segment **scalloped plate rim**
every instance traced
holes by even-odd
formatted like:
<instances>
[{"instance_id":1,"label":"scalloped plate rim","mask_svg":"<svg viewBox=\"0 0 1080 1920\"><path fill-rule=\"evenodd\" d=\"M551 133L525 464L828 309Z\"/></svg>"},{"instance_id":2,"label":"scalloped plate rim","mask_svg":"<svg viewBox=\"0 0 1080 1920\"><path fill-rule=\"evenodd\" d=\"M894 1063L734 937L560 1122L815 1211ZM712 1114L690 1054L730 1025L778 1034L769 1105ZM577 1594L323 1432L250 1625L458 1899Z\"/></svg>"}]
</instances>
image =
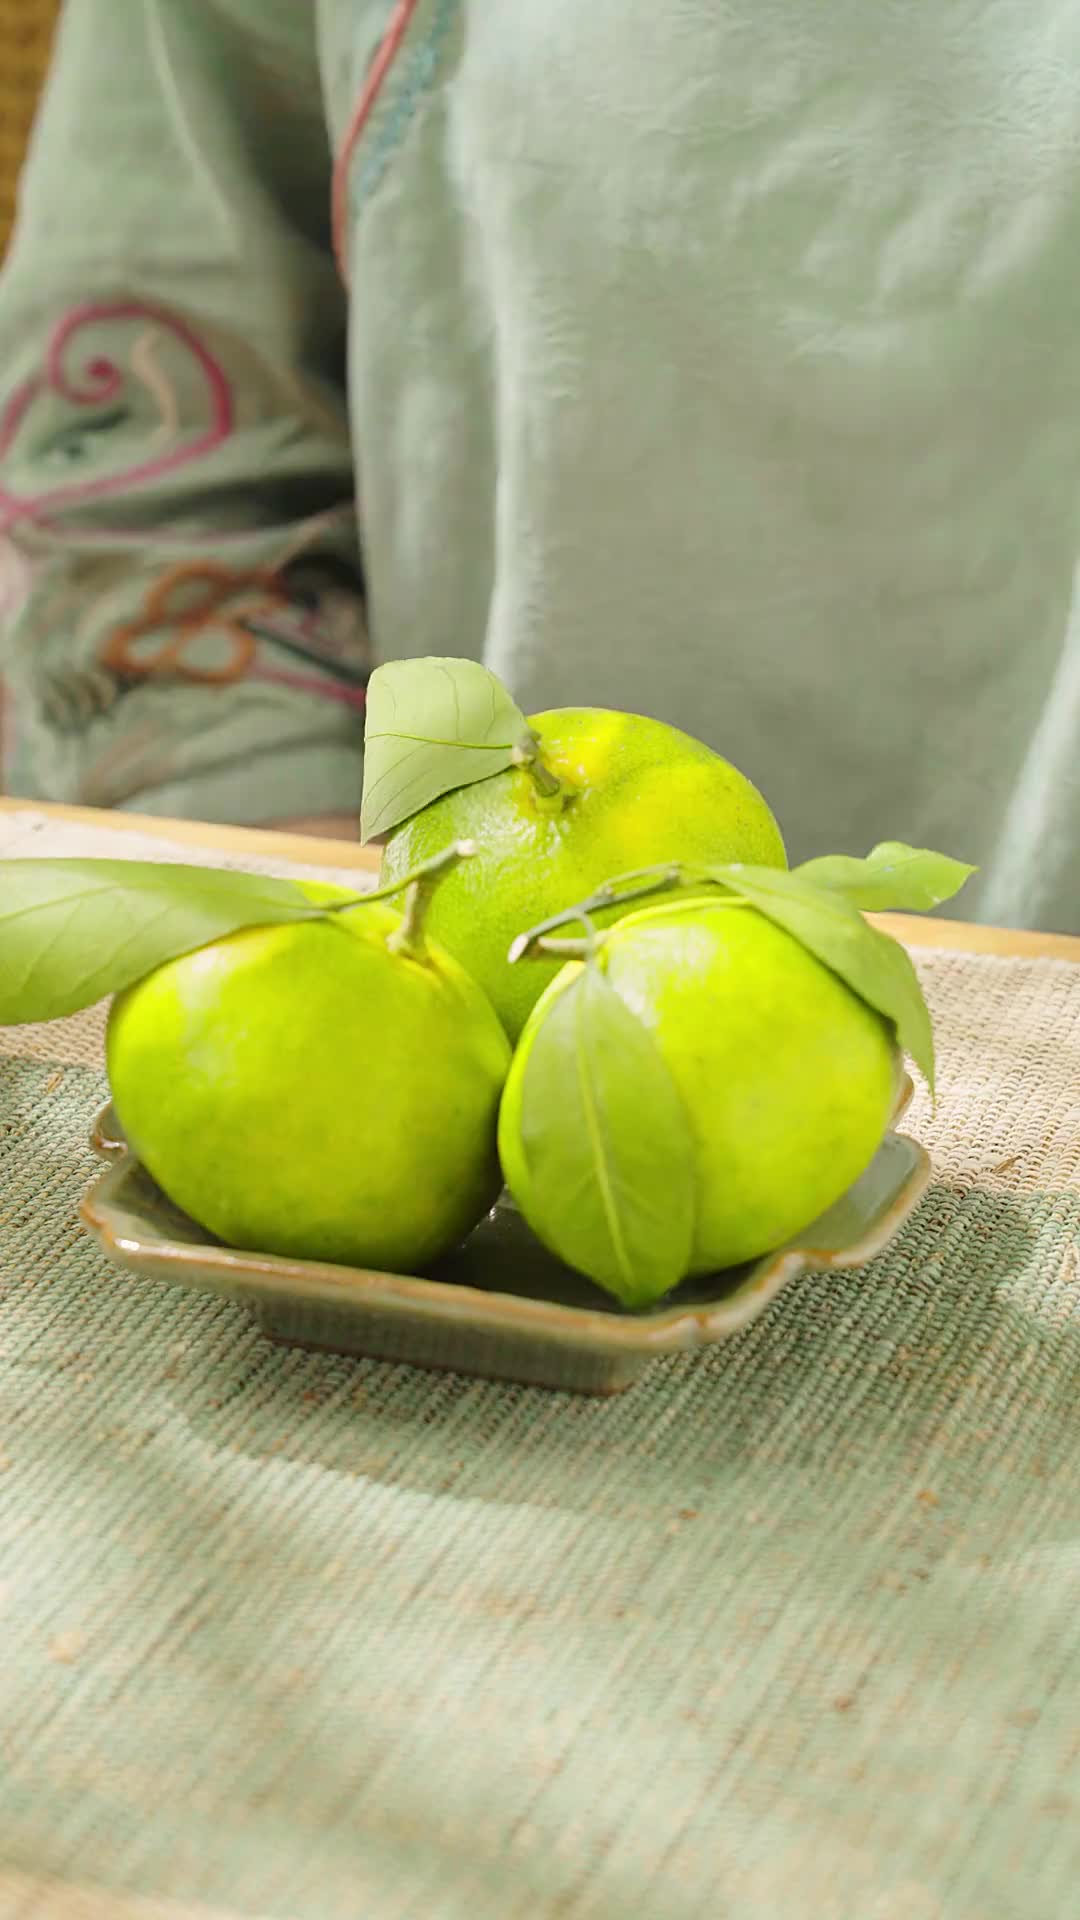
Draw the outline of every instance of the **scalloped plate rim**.
<instances>
[{"instance_id":1,"label":"scalloped plate rim","mask_svg":"<svg viewBox=\"0 0 1080 1920\"><path fill-rule=\"evenodd\" d=\"M86 1192L80 1208L81 1222L115 1264L178 1284L227 1293L253 1306L260 1298L426 1319L535 1338L601 1354L654 1357L718 1342L738 1332L764 1310L787 1283L805 1271L847 1270L867 1264L889 1245L921 1200L932 1174L927 1151L910 1136L889 1131L879 1152L891 1141L904 1144L912 1156L909 1168L894 1197L849 1247L824 1249L792 1243L752 1264L741 1283L716 1302L668 1303L645 1315L630 1315L449 1281L248 1252L210 1243L185 1243L144 1231L147 1223L117 1198L139 1162L121 1142L109 1106L99 1114L92 1139L106 1166ZM185 1277L184 1269L199 1268L219 1281L217 1287ZM905 1082L895 1117L899 1118L911 1100L910 1082Z\"/></svg>"}]
</instances>

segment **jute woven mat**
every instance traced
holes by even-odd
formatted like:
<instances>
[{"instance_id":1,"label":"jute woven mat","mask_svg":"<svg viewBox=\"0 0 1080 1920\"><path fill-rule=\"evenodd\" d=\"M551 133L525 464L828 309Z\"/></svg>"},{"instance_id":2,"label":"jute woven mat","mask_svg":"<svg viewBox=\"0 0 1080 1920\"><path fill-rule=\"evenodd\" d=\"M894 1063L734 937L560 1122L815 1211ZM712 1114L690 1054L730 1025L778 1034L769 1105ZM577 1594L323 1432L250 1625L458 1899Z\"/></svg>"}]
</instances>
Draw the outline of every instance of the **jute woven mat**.
<instances>
[{"instance_id":1,"label":"jute woven mat","mask_svg":"<svg viewBox=\"0 0 1080 1920\"><path fill-rule=\"evenodd\" d=\"M730 1347L659 1366L623 1400L599 1403L268 1348L239 1308L114 1274L75 1225L90 1117L103 1092L99 1017L0 1034L0 1856L0 1920L556 1920L1062 1920L1075 1909L1080 1843L1080 968L929 953L919 958L935 1013L943 1071L936 1113L921 1094L907 1124L932 1150L938 1181L903 1238L866 1272L801 1281ZM89 853L189 859L167 843L59 827L28 815L0 818L0 855Z\"/></svg>"}]
</instances>

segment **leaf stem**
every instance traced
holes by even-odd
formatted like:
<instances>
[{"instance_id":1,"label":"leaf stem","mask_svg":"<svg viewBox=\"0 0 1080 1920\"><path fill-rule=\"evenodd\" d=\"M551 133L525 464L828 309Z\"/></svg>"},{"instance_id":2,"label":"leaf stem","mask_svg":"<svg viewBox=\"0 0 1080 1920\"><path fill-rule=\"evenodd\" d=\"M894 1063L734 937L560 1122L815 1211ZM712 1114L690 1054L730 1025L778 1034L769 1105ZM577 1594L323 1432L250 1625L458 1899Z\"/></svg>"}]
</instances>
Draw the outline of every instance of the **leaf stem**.
<instances>
[{"instance_id":1,"label":"leaf stem","mask_svg":"<svg viewBox=\"0 0 1080 1920\"><path fill-rule=\"evenodd\" d=\"M687 882L692 872L678 862L665 865L634 870L606 882L585 900L551 917L518 936L510 946L508 961L514 965L542 944L544 952L557 951L548 942L547 937L565 926L580 923L589 924L589 915L671 890Z\"/></svg>"},{"instance_id":2,"label":"leaf stem","mask_svg":"<svg viewBox=\"0 0 1080 1920\"><path fill-rule=\"evenodd\" d=\"M458 841L401 877L376 888L368 889L337 902L321 904L313 908L313 918L342 914L371 903L394 897L428 875L435 876L451 868L463 859L470 857L478 850L473 841Z\"/></svg>"},{"instance_id":3,"label":"leaf stem","mask_svg":"<svg viewBox=\"0 0 1080 1920\"><path fill-rule=\"evenodd\" d=\"M568 961L575 958L586 962L595 955L598 941L594 938L566 939L543 937L536 942L535 949L538 954Z\"/></svg>"}]
</instances>

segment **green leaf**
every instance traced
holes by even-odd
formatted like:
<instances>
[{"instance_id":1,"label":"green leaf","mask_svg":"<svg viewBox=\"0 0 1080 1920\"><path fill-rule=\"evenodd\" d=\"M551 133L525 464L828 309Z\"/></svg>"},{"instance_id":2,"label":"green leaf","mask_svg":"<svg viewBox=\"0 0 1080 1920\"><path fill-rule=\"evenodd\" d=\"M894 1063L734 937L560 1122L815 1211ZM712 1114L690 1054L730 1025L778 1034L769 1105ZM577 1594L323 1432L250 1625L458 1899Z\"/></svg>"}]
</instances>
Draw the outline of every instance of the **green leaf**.
<instances>
[{"instance_id":1,"label":"green leaf","mask_svg":"<svg viewBox=\"0 0 1080 1920\"><path fill-rule=\"evenodd\" d=\"M799 876L817 886L844 895L854 906L867 911L927 911L956 895L976 869L947 855L888 841L875 847L864 860L836 854L806 862L794 870Z\"/></svg>"},{"instance_id":2,"label":"green leaf","mask_svg":"<svg viewBox=\"0 0 1080 1920\"><path fill-rule=\"evenodd\" d=\"M368 685L361 833L366 841L385 834L449 791L481 781L513 765L517 749L530 737L527 721L495 676L472 660L427 658L389 663L376 669Z\"/></svg>"},{"instance_id":3,"label":"green leaf","mask_svg":"<svg viewBox=\"0 0 1080 1920\"><path fill-rule=\"evenodd\" d=\"M915 1060L933 1091L935 1062L931 1017L907 950L881 930L872 926L846 896L812 884L801 872L734 864L703 870L706 877L727 888L791 934L893 1024L899 1045Z\"/></svg>"},{"instance_id":4,"label":"green leaf","mask_svg":"<svg viewBox=\"0 0 1080 1920\"><path fill-rule=\"evenodd\" d=\"M319 910L294 881L176 864L146 864L119 860L23 859L0 862L0 1025L64 1017L128 986L168 960L247 927L315 918Z\"/></svg>"},{"instance_id":5,"label":"green leaf","mask_svg":"<svg viewBox=\"0 0 1080 1920\"><path fill-rule=\"evenodd\" d=\"M692 1246L695 1210L694 1145L678 1088L649 1033L619 997L598 966L590 963L554 1002L533 1039L522 1086L521 1142L530 1182L530 1209L541 1212L553 1251L631 1308L644 1308L663 1296L686 1275Z\"/></svg>"}]
</instances>

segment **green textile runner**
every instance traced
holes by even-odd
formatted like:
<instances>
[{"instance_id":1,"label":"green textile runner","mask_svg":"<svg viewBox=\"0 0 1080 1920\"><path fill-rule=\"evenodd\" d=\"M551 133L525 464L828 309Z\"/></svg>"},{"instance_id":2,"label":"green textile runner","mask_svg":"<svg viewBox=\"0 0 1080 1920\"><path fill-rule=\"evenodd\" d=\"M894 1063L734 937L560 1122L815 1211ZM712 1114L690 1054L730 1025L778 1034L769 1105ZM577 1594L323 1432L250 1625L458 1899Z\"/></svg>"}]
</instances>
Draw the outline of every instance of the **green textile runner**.
<instances>
[{"instance_id":1,"label":"green textile runner","mask_svg":"<svg viewBox=\"0 0 1080 1920\"><path fill-rule=\"evenodd\" d=\"M99 1015L0 1037L0 1920L771 1920L1062 1920L1076 1909L1080 1824L1080 970L1064 962L922 955L943 1067L936 1114L921 1093L907 1123L935 1157L936 1184L903 1238L867 1271L801 1280L732 1345L659 1365L622 1399L600 1402L271 1348L239 1307L116 1274L77 1227L77 1200L94 1167L86 1132L103 1092ZM176 846L13 816L0 819L0 854L122 853L191 859Z\"/></svg>"}]
</instances>

